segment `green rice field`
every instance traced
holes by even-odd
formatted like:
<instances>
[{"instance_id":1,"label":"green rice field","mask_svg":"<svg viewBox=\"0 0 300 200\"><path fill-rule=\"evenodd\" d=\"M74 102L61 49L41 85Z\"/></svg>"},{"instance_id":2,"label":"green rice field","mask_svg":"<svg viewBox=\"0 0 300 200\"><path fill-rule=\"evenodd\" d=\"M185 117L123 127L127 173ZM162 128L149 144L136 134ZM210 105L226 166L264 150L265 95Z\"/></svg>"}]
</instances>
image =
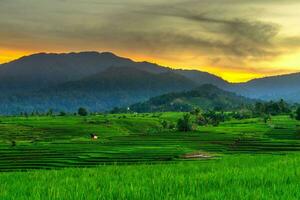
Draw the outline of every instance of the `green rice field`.
<instances>
[{"instance_id":1,"label":"green rice field","mask_svg":"<svg viewBox=\"0 0 300 200\"><path fill-rule=\"evenodd\" d=\"M155 114L114 114L82 117L76 116L62 116L0 117L0 199L300 199L300 153L300 123L288 116L277 116L267 123L258 118L226 121L216 127L210 126L199 126L195 131L185 133L172 129L164 129L160 123L164 120L174 124L184 113L157 113ZM98 140L93 140L89 137L92 133L98 136Z\"/></svg>"}]
</instances>

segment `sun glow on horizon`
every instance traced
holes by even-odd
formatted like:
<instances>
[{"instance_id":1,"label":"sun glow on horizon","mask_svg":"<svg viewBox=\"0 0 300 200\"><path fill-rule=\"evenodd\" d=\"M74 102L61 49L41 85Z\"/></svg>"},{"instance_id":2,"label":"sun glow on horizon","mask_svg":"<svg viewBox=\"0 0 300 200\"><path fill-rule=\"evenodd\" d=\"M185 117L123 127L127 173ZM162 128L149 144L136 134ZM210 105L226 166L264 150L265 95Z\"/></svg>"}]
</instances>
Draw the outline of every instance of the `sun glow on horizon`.
<instances>
[{"instance_id":1,"label":"sun glow on horizon","mask_svg":"<svg viewBox=\"0 0 300 200\"><path fill-rule=\"evenodd\" d=\"M27 51L20 51L12 50L0 49L0 64L2 64L7 63L20 58L24 56L30 55L34 53L33 52Z\"/></svg>"}]
</instances>

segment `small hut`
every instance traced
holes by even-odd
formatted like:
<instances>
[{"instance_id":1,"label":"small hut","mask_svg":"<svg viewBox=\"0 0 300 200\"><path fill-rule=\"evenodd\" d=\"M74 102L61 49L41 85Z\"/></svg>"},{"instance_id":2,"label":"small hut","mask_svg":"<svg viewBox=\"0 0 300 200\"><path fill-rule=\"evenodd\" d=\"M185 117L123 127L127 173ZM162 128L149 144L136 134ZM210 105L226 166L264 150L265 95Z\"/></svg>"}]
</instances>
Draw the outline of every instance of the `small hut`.
<instances>
[{"instance_id":1,"label":"small hut","mask_svg":"<svg viewBox=\"0 0 300 200\"><path fill-rule=\"evenodd\" d=\"M98 138L99 137L95 134L92 134L90 135L92 140L97 140Z\"/></svg>"}]
</instances>

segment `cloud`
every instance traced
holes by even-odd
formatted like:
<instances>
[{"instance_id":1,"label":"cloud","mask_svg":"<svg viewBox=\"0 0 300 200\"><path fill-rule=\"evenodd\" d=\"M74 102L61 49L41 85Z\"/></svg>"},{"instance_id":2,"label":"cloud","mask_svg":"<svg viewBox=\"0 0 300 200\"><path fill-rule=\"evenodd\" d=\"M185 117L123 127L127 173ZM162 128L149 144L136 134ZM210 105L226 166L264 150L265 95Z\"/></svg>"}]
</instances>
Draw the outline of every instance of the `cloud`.
<instances>
[{"instance_id":1,"label":"cloud","mask_svg":"<svg viewBox=\"0 0 300 200\"><path fill-rule=\"evenodd\" d=\"M9 29L6 33L15 34L20 36L13 39L32 42L34 38L51 41L51 43L56 41L63 42L73 39L74 41L83 40L92 43L96 42L103 43L107 43L111 42L112 45L137 51L141 49L147 52L158 52L170 51L170 48L176 48L186 50L189 48L194 51L201 53L218 54L220 53L228 56L241 57L264 58L278 54L273 48L271 40L277 35L279 29L276 24L246 19L237 16L233 17L225 17L228 12L214 14L215 10L214 6L206 0L200 2L193 0L175 1L171 4L166 1L152 1L155 3L149 3L145 1L125 0L127 1L114 1L94 0L89 2L81 0L69 1L71 0L56 0L53 4L43 3L35 4L36 10L30 12L25 10L23 14L13 14L18 16L8 20L8 24L2 21L2 25ZM17 0L21 5L28 6L23 0ZM10 3L12 7L17 7L17 3ZM7 37L4 32L0 32L0 36ZM36 0L28 0L32 4ZM26 42L20 42L20 44L26 44ZM220 4L223 1L217 0Z\"/></svg>"},{"instance_id":2,"label":"cloud","mask_svg":"<svg viewBox=\"0 0 300 200\"><path fill-rule=\"evenodd\" d=\"M182 18L186 20L195 22L194 27L203 32L202 36L197 37L197 35L190 32L185 35L186 43L193 43L199 47L197 48L206 48L218 50L221 50L224 54L229 55L243 57L260 57L273 56L277 54L274 50L272 43L272 41L279 31L279 24L271 23L234 17L235 18L222 18L209 16L211 12L209 10L203 11L199 14L194 11L185 9L181 9L174 6L168 9L164 7L156 8L151 8L156 11L143 11L140 13L148 13L150 17L154 15L167 16L171 17ZM211 34L218 35L213 39L207 37ZM179 33L173 32L175 35ZM180 40L182 42L182 35Z\"/></svg>"}]
</instances>

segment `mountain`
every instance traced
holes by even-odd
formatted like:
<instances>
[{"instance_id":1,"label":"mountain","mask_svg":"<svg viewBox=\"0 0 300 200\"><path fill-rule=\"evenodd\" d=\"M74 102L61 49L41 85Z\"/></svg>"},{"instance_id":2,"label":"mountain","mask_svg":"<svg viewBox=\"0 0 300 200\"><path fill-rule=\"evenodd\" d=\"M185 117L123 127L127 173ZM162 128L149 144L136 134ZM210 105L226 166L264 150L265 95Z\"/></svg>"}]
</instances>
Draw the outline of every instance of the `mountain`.
<instances>
[{"instance_id":1,"label":"mountain","mask_svg":"<svg viewBox=\"0 0 300 200\"><path fill-rule=\"evenodd\" d=\"M5 108L10 107L10 111L16 113L25 111L29 112L33 110L41 112L46 112L49 108L53 108L56 112L62 110L72 112L76 111L81 105L91 111L106 111L118 106L126 106L140 101L144 101L151 97L174 91L184 91L196 87L197 84L186 78L171 71L160 73L155 73L149 72L133 67L111 67L100 73L75 81L66 82L58 85L46 88L33 92L29 95L25 94L15 96L4 101L0 101L0 111Z\"/></svg>"},{"instance_id":2,"label":"mountain","mask_svg":"<svg viewBox=\"0 0 300 200\"><path fill-rule=\"evenodd\" d=\"M247 97L260 99L267 100L275 100L284 99L291 102L300 102L300 73L294 73L292 74L282 75L278 76L274 76L257 79L252 80L245 83L234 84L225 86L224 88L242 95Z\"/></svg>"},{"instance_id":3,"label":"mountain","mask_svg":"<svg viewBox=\"0 0 300 200\"><path fill-rule=\"evenodd\" d=\"M224 110L228 110L237 109L245 106L246 105L254 103L254 100L239 96L233 93L222 90L213 85L207 84L199 87L193 90L184 92L170 93L155 97L154 97L147 101L140 103L134 104L130 106L130 110L136 112L154 112L177 111L190 111L196 108L200 108L205 110L214 109L218 108Z\"/></svg>"},{"instance_id":4,"label":"mountain","mask_svg":"<svg viewBox=\"0 0 300 200\"><path fill-rule=\"evenodd\" d=\"M97 73L101 72L110 67L134 66L150 72L157 73L168 71L170 69L161 67L157 65L145 62L135 62L129 59L120 57L108 52L101 53L95 52L82 52L78 53L58 54L51 53L49 54L43 53L35 54L30 56L26 56L14 61L0 65L0 88L1 92L7 92L11 93L37 90L43 88L59 84L65 82L79 80Z\"/></svg>"}]
</instances>

